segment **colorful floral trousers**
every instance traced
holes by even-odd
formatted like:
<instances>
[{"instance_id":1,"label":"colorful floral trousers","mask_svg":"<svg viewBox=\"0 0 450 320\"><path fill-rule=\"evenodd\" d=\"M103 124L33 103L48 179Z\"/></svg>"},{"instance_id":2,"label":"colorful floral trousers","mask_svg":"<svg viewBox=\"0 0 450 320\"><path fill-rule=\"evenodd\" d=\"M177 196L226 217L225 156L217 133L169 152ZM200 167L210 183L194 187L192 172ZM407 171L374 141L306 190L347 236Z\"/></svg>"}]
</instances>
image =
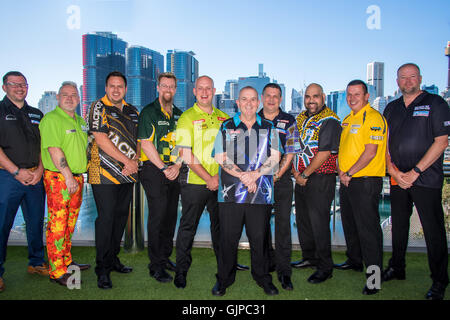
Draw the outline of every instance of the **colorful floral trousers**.
<instances>
[{"instance_id":1,"label":"colorful floral trousers","mask_svg":"<svg viewBox=\"0 0 450 320\"><path fill-rule=\"evenodd\" d=\"M46 234L47 249L49 264L49 272L50 278L57 279L64 275L67 271L67 267L72 263L71 248L71 239L74 231L82 201L82 193L84 180L82 175L74 176L79 186L75 194L70 195L67 189L63 175L61 173L45 170L44 177L44 185L47 196L48 218Z\"/></svg>"}]
</instances>

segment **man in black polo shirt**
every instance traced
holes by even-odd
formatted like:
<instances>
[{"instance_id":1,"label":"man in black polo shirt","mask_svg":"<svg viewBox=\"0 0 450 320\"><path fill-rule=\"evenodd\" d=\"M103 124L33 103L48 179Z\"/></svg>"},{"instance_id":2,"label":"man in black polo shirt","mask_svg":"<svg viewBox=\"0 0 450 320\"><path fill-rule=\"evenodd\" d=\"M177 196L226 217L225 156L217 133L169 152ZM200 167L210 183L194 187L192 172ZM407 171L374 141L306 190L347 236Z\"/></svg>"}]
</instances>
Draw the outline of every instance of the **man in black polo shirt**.
<instances>
[{"instance_id":1,"label":"man in black polo shirt","mask_svg":"<svg viewBox=\"0 0 450 320\"><path fill-rule=\"evenodd\" d=\"M177 179L181 164L175 164L177 157L174 151L176 142L175 133L177 121L183 112L172 104L177 84L176 77L171 73L163 73L159 75L157 88L159 95L155 101L143 108L139 118L138 138L141 143L142 149L141 159L144 163L140 178L147 197L149 217L147 223L149 265L150 275L160 282L170 282L173 278L165 271L165 267L175 272L174 264L169 260L173 247L173 240L176 224L180 190L180 186Z\"/></svg>"},{"instance_id":2,"label":"man in black polo shirt","mask_svg":"<svg viewBox=\"0 0 450 320\"><path fill-rule=\"evenodd\" d=\"M19 72L13 71L6 74L3 78L3 89L6 95L0 103L0 292L4 290L4 283L2 277L4 273L3 264L6 258L7 242L19 206L21 206L25 222L28 245L28 256L29 260L28 273L35 273L48 276L48 268L44 262L43 229L43 222L45 206L45 193L42 179L43 169L40 153L40 135L38 126L43 116L41 111L28 105L25 99L28 92L28 86L25 76Z\"/></svg>"},{"instance_id":3,"label":"man in black polo shirt","mask_svg":"<svg viewBox=\"0 0 450 320\"><path fill-rule=\"evenodd\" d=\"M280 105L282 98L282 91L280 86L275 83L269 83L264 87L261 98L262 98L263 109L258 113L261 118L268 120L272 122L278 134L280 141L285 153L282 158L279 165L278 170L274 175L274 196L275 222L275 251L272 246L271 229L267 231L270 262L270 269L273 270L273 264L275 264L279 280L285 290L292 290L293 286L291 279L292 270L290 261L292 245L291 236L291 218L293 191L293 183L291 177L291 163L296 151L289 153L286 150L286 142L293 134L296 122L293 116L281 110ZM270 212L273 208L269 206Z\"/></svg>"},{"instance_id":4,"label":"man in black polo shirt","mask_svg":"<svg viewBox=\"0 0 450 320\"><path fill-rule=\"evenodd\" d=\"M448 144L448 137L450 125L450 114L448 104L439 96L420 90L421 78L419 66L409 63L401 66L397 72L397 83L403 95L398 99L388 104L384 112L389 128L389 146L387 154L387 163L388 171L391 177L391 192L392 241L393 251L388 268L383 275L384 282L394 279L405 280L405 256L408 240L410 219L413 203L416 208L421 221L427 246L429 266L431 270L432 286L426 295L426 299L443 299L449 281L448 274L448 253L442 205L443 163L443 154Z\"/></svg>"}]
</instances>

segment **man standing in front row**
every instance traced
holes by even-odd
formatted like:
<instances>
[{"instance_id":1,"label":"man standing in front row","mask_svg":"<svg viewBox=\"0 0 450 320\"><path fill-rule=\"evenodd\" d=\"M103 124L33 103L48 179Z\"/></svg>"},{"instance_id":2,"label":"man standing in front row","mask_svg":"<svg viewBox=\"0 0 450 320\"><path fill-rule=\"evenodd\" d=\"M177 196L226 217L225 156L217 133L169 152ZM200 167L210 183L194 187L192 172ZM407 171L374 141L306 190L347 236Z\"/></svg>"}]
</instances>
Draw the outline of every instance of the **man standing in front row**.
<instances>
[{"instance_id":1,"label":"man standing in front row","mask_svg":"<svg viewBox=\"0 0 450 320\"><path fill-rule=\"evenodd\" d=\"M102 289L112 288L112 283L110 277L110 271L116 271L122 273L128 273L132 271L131 267L123 266L118 257L122 237L129 213L134 184L137 180L139 150L137 142L138 113L135 107L126 103L124 99L127 89L126 77L120 72L114 71L108 75L106 79L105 96L92 104L89 114L89 126L90 142L88 146L88 181L92 186L93 193L97 208L98 216L95 222L96 264L95 270L98 277L98 287Z\"/></svg>"},{"instance_id":2,"label":"man standing in front row","mask_svg":"<svg viewBox=\"0 0 450 320\"><path fill-rule=\"evenodd\" d=\"M275 264L278 277L283 289L289 290L293 290L293 285L291 279L291 251L292 247L291 234L291 218L292 208L293 186L291 178L291 166L292 160L296 152L295 145L298 144L298 136L294 139L295 126L296 122L293 116L281 110L280 106L282 99L282 91L280 86L275 83L269 83L264 88L261 96L262 100L263 108L258 114L261 118L272 122L279 137L282 146L284 150L284 154L278 167L278 171L273 175L274 185L274 202L273 206L275 211L275 251L272 247L271 229L267 232L268 238L270 265L270 269ZM268 210L273 211L270 205Z\"/></svg>"},{"instance_id":3,"label":"man standing in front row","mask_svg":"<svg viewBox=\"0 0 450 320\"><path fill-rule=\"evenodd\" d=\"M72 265L76 266L81 270L87 270L91 266L87 264L78 264L72 260L71 249L71 239L74 231L82 201L83 187L84 182L82 173L86 172L87 161L86 152L87 142L86 123L75 111L80 101L77 85L73 82L66 81L62 84L57 95L58 105L54 110L46 114L39 125L41 136L41 152L43 165L45 169L44 176L44 184L47 196L48 218L46 237L50 280L66 287L70 274L67 268Z\"/></svg>"},{"instance_id":4,"label":"man standing in front row","mask_svg":"<svg viewBox=\"0 0 450 320\"><path fill-rule=\"evenodd\" d=\"M5 287L3 279L4 269L3 265L6 259L8 238L19 206L21 206L26 226L29 265L27 272L48 276L48 267L44 262L43 227L45 204L45 193L42 179L43 169L40 152L40 135L38 126L43 116L41 111L28 105L25 99L28 92L28 84L24 75L16 70L8 73L3 77L2 89L7 94L0 103L0 293Z\"/></svg>"},{"instance_id":5,"label":"man standing in front row","mask_svg":"<svg viewBox=\"0 0 450 320\"><path fill-rule=\"evenodd\" d=\"M450 124L450 113L448 104L439 96L420 90L420 86L422 78L419 67L411 62L401 66L397 72L397 83L403 95L398 99L388 104L384 112L389 126L389 149L387 155L387 163L388 171L391 177L391 194L392 240L393 250L388 269L383 274L384 281L395 279L405 280L405 255L408 243L410 219L413 203L416 208L422 224L427 247L429 267L431 271L432 285L426 295L426 299L435 300L442 300L445 294L445 290L449 282L448 271L448 252L442 205L443 165L443 154L448 144L448 139Z\"/></svg>"},{"instance_id":6,"label":"man standing in front row","mask_svg":"<svg viewBox=\"0 0 450 320\"><path fill-rule=\"evenodd\" d=\"M366 268L374 266L382 270L383 246L383 239L378 208L381 195L383 181L382 177L386 174L385 156L388 130L386 121L382 115L370 106L367 86L362 80L354 80L347 85L347 103L352 111L342 122L342 131L338 159L338 172L341 183L340 188L340 203L342 223L347 247L346 254L348 258L346 262L335 266L337 269L362 271L364 262ZM380 289L375 282L374 287L365 285L362 292L366 295L376 294Z\"/></svg>"},{"instance_id":7,"label":"man standing in front row","mask_svg":"<svg viewBox=\"0 0 450 320\"><path fill-rule=\"evenodd\" d=\"M186 277L192 261L191 251L199 220L206 206L209 213L212 244L217 260L219 249L219 234L218 213L217 192L219 179L218 175L219 167L211 155L216 135L223 121L227 119L228 115L213 106L212 102L215 92L213 80L207 76L201 76L196 81L194 91L197 102L182 114L178 121L176 133L176 146L186 166L180 172L182 211L176 242L176 270L174 285L178 288L186 288Z\"/></svg>"},{"instance_id":8,"label":"man standing in front row","mask_svg":"<svg viewBox=\"0 0 450 320\"><path fill-rule=\"evenodd\" d=\"M318 84L313 83L306 88L304 100L306 110L297 116L297 132L300 137L301 150L296 155L294 161L294 176L296 180L295 191L296 220L299 240L302 251L303 259L297 263L297 267L315 266L318 270L309 277L308 282L316 284L331 278L333 267L331 248L330 219L330 207L335 194L336 178L336 162L338 155L341 128L338 116L325 105L325 95L322 87Z\"/></svg>"},{"instance_id":9,"label":"man standing in front row","mask_svg":"<svg viewBox=\"0 0 450 320\"><path fill-rule=\"evenodd\" d=\"M244 87L240 92L237 102L240 112L230 119L223 123L215 141L213 155L221 167L219 174L219 207L220 245L217 281L212 290L212 295L223 296L226 292L226 288L232 285L235 281L238 246L244 224L251 248L251 271L253 279L263 288L265 293L269 295L278 295L278 289L273 285L271 276L269 272L269 257L267 237L269 230L270 211L268 207L273 204L273 173L280 160L281 148L278 135L271 121L262 119L256 112L259 105L258 92L252 87Z\"/></svg>"},{"instance_id":10,"label":"man standing in front row","mask_svg":"<svg viewBox=\"0 0 450 320\"><path fill-rule=\"evenodd\" d=\"M175 76L171 73L160 73L157 88L159 95L155 101L143 108L139 116L139 133L138 138L142 147L141 158L143 165L143 169L140 174L140 180L145 190L147 198L149 215L147 224L149 265L150 275L160 282L169 282L174 279L166 272L166 268L175 269L169 259L173 248L173 238L176 226L180 189L179 183L177 179L181 164L175 164L177 157L175 153L175 132L177 120L183 112L173 105L173 99L176 92L177 81Z\"/></svg>"}]
</instances>

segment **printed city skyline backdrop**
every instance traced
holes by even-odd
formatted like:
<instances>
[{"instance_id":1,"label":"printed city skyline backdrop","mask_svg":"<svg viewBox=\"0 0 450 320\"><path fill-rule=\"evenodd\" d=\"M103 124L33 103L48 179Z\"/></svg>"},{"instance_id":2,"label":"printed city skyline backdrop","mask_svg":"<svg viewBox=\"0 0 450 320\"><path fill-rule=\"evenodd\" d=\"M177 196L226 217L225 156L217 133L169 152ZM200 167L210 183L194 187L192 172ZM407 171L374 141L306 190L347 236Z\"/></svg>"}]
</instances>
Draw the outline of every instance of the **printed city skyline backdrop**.
<instances>
[{"instance_id":1,"label":"printed city skyline backdrop","mask_svg":"<svg viewBox=\"0 0 450 320\"><path fill-rule=\"evenodd\" d=\"M30 85L27 101L33 106L47 110L55 107L55 92L64 80L73 80L82 88L82 101L80 113L86 112L87 105L104 94L104 78L111 69L118 69L126 74L128 79L127 101L141 107L156 98L156 77L160 72L173 71L179 80L175 104L186 110L195 101L192 93L193 83L199 75L207 74L214 79L217 92L214 104L229 113L233 113L233 101L241 87L248 84L255 86L259 92L266 83L274 81L282 86L284 98L281 108L295 112L301 111L304 87L312 82L321 83L327 95L327 103L342 118L349 110L345 102L345 87L350 80L361 79L368 82L372 105L381 111L387 103L398 95L395 79L397 67L406 62L415 62L421 67L424 89L449 97L449 58L445 51L450 39L450 3L446 1L326 1L315 2L287 0L276 3L264 0L228 1L224 2L200 0L194 3L175 0L170 2L135 0L51 0L2 2L0 7L4 17L1 22L3 49L0 54L0 71L2 75L11 70L19 70L25 74Z\"/></svg>"}]
</instances>

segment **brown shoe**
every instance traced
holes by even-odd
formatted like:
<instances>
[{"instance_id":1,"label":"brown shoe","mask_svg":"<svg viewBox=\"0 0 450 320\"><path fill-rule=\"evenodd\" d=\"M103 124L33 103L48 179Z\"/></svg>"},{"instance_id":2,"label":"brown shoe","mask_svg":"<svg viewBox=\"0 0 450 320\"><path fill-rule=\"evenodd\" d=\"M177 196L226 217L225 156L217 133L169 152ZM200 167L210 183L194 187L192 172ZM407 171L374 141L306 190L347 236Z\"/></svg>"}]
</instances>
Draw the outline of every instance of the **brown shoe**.
<instances>
[{"instance_id":1,"label":"brown shoe","mask_svg":"<svg viewBox=\"0 0 450 320\"><path fill-rule=\"evenodd\" d=\"M45 263L40 266L28 266L27 271L28 273L33 274L37 274L45 276L48 276L49 274L49 270L48 266Z\"/></svg>"},{"instance_id":2,"label":"brown shoe","mask_svg":"<svg viewBox=\"0 0 450 320\"><path fill-rule=\"evenodd\" d=\"M3 279L0 277L0 292L4 291L5 287Z\"/></svg>"},{"instance_id":3,"label":"brown shoe","mask_svg":"<svg viewBox=\"0 0 450 320\"><path fill-rule=\"evenodd\" d=\"M63 286L67 286L67 282L69 278L72 275L68 273L67 273L65 274L59 278L56 279L50 278L50 281L53 282L57 283Z\"/></svg>"}]
</instances>

